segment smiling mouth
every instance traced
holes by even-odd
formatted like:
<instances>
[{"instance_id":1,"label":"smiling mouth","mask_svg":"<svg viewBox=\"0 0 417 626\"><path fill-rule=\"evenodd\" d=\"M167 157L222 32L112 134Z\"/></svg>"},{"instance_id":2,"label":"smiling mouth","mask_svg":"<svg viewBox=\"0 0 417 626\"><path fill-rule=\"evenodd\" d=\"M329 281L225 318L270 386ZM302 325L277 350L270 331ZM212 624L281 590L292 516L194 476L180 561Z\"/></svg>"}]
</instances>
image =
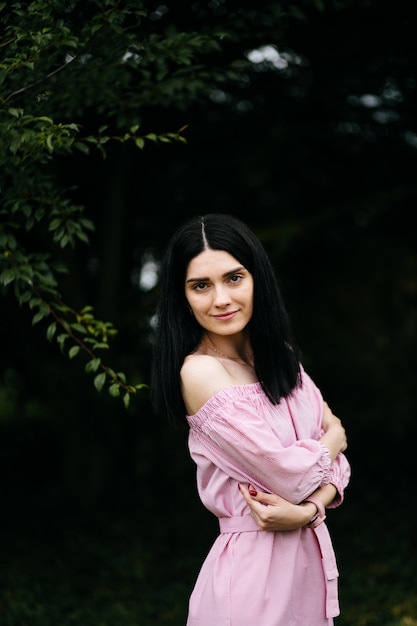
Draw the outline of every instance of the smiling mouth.
<instances>
[{"instance_id":1,"label":"smiling mouth","mask_svg":"<svg viewBox=\"0 0 417 626\"><path fill-rule=\"evenodd\" d=\"M239 311L233 311L229 312L227 312L220 314L214 315L212 316L216 319L229 319L235 316L238 312Z\"/></svg>"}]
</instances>

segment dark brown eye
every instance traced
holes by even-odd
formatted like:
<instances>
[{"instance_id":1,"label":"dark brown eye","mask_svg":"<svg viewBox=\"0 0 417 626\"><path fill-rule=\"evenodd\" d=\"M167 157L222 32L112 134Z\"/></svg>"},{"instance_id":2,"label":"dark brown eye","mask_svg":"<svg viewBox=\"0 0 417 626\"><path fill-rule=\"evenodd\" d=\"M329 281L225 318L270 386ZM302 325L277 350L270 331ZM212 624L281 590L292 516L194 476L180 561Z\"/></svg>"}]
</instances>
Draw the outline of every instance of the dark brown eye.
<instances>
[{"instance_id":1,"label":"dark brown eye","mask_svg":"<svg viewBox=\"0 0 417 626\"><path fill-rule=\"evenodd\" d=\"M193 290L199 291L203 290L206 286L206 283L198 283L193 286Z\"/></svg>"}]
</instances>

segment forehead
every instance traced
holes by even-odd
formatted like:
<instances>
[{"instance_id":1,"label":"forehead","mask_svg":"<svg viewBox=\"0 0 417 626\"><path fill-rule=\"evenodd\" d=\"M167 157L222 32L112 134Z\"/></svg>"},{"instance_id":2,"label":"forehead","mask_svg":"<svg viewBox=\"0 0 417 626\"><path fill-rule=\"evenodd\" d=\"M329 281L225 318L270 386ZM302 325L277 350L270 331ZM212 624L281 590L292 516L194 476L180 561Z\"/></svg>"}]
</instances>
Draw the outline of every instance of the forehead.
<instances>
[{"instance_id":1,"label":"forehead","mask_svg":"<svg viewBox=\"0 0 417 626\"><path fill-rule=\"evenodd\" d=\"M241 263L233 256L229 253L223 250L217 250L207 249L202 252L191 260L187 268L186 275L186 279L193 277L199 278L206 277L210 277L219 274L223 274L236 268L241 267Z\"/></svg>"}]
</instances>

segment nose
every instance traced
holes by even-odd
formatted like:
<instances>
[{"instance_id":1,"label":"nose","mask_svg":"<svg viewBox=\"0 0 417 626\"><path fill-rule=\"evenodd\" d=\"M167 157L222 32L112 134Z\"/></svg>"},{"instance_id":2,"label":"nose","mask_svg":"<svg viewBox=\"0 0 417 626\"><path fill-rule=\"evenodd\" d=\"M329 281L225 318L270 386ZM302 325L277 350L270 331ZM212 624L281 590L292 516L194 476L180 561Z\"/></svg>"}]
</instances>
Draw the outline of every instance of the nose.
<instances>
[{"instance_id":1,"label":"nose","mask_svg":"<svg viewBox=\"0 0 417 626\"><path fill-rule=\"evenodd\" d=\"M215 289L215 294L214 303L216 307L222 308L230 304L231 299L227 287L223 285L218 285Z\"/></svg>"}]
</instances>

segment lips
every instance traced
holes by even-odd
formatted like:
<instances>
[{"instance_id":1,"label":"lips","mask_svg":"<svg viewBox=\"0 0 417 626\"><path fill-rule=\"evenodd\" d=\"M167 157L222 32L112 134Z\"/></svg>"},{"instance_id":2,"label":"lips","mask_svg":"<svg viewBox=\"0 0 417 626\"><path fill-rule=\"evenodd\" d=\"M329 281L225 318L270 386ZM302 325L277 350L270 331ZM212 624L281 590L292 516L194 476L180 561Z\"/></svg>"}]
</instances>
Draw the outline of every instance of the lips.
<instances>
[{"instance_id":1,"label":"lips","mask_svg":"<svg viewBox=\"0 0 417 626\"><path fill-rule=\"evenodd\" d=\"M227 312L222 314L214 315L212 316L216 319L225 321L233 318L238 312L239 311L234 311L230 312Z\"/></svg>"}]
</instances>

